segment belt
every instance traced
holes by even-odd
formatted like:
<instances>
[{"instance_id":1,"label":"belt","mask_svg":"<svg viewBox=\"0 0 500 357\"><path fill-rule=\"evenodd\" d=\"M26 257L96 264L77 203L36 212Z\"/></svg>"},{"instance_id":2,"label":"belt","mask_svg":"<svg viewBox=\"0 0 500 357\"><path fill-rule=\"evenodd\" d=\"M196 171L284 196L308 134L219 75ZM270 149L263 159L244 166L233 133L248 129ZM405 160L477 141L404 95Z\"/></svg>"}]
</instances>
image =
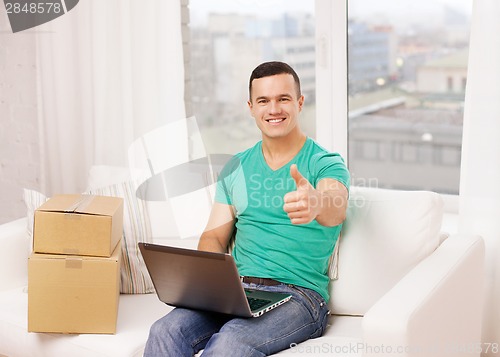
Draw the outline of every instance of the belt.
<instances>
[{"instance_id":1,"label":"belt","mask_svg":"<svg viewBox=\"0 0 500 357\"><path fill-rule=\"evenodd\" d=\"M276 280L268 278L261 278L253 277L244 276L240 277L241 281L245 283L251 283L259 285L272 286L278 285L282 284L282 283Z\"/></svg>"}]
</instances>

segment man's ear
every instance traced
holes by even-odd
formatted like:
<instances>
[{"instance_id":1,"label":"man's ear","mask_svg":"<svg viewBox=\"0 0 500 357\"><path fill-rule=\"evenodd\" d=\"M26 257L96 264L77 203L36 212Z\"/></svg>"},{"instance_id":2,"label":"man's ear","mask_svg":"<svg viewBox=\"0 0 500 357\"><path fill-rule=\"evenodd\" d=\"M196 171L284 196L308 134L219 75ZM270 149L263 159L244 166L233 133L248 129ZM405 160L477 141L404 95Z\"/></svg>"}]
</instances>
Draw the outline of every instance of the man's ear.
<instances>
[{"instance_id":1,"label":"man's ear","mask_svg":"<svg viewBox=\"0 0 500 357\"><path fill-rule=\"evenodd\" d=\"M253 106L251 100L251 99L247 101L247 104L250 110L252 110Z\"/></svg>"},{"instance_id":2,"label":"man's ear","mask_svg":"<svg viewBox=\"0 0 500 357\"><path fill-rule=\"evenodd\" d=\"M304 103L304 99L305 99L304 95L301 95L299 98L298 102L299 106L299 110L301 111Z\"/></svg>"}]
</instances>

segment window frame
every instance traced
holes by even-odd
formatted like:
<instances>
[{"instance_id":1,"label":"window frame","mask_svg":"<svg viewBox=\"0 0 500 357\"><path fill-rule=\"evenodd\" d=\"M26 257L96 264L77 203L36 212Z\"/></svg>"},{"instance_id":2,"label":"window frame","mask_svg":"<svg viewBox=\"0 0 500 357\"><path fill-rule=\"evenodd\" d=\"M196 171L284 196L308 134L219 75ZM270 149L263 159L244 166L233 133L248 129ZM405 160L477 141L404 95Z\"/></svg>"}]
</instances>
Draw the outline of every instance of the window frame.
<instances>
[{"instance_id":1,"label":"window frame","mask_svg":"<svg viewBox=\"0 0 500 357\"><path fill-rule=\"evenodd\" d=\"M315 0L316 42L316 140L328 150L340 153L349 167L349 154L348 150L349 136L348 119L349 115L348 92L348 46L347 42L348 34L348 0ZM441 194L444 201L444 213L458 214L459 195Z\"/></svg>"},{"instance_id":2,"label":"window frame","mask_svg":"<svg viewBox=\"0 0 500 357\"><path fill-rule=\"evenodd\" d=\"M342 155L348 165L348 96L347 33L347 0L315 0L316 42L316 140L328 150L337 152Z\"/></svg>"}]
</instances>

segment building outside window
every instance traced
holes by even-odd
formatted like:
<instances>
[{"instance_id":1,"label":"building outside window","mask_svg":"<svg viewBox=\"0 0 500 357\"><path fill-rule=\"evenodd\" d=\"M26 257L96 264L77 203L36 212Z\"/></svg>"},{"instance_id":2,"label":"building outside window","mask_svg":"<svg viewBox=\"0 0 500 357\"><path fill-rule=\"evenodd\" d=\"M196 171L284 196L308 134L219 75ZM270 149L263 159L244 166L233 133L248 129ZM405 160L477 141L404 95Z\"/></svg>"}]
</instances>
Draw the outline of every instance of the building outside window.
<instances>
[{"instance_id":1,"label":"building outside window","mask_svg":"<svg viewBox=\"0 0 500 357\"><path fill-rule=\"evenodd\" d=\"M459 187L460 161L463 115L468 54L469 24L472 8L472 1L420 1L348 0L349 151L349 168L355 177L377 182L378 187L397 189L419 189L432 190L443 193L457 194ZM376 140L379 144L371 155L352 155L353 150L359 150L359 146ZM381 151L388 153L382 156Z\"/></svg>"}]
</instances>

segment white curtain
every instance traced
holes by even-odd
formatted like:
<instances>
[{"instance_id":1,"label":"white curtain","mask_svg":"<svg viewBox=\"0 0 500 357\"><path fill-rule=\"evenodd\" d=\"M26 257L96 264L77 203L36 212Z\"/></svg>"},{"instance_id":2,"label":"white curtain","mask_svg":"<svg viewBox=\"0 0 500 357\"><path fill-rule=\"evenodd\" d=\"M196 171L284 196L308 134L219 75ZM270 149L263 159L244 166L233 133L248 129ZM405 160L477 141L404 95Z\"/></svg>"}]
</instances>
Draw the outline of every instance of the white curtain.
<instances>
[{"instance_id":1,"label":"white curtain","mask_svg":"<svg viewBox=\"0 0 500 357\"><path fill-rule=\"evenodd\" d=\"M483 332L483 343L500 343L500 173L500 35L500 0L475 0L472 17L469 65L465 104L459 208L459 232L483 235L486 244L485 297ZM487 355L493 355L491 350Z\"/></svg>"},{"instance_id":2,"label":"white curtain","mask_svg":"<svg viewBox=\"0 0 500 357\"><path fill-rule=\"evenodd\" d=\"M41 188L48 195L66 192L81 192L85 189L89 167L96 164L127 166L127 149L133 141L145 133L169 122L185 118L184 103L184 77L181 26L180 1L148 0L85 0L78 3L76 7L63 16L42 26L37 29L37 40L39 123L42 167Z\"/></svg>"}]
</instances>

